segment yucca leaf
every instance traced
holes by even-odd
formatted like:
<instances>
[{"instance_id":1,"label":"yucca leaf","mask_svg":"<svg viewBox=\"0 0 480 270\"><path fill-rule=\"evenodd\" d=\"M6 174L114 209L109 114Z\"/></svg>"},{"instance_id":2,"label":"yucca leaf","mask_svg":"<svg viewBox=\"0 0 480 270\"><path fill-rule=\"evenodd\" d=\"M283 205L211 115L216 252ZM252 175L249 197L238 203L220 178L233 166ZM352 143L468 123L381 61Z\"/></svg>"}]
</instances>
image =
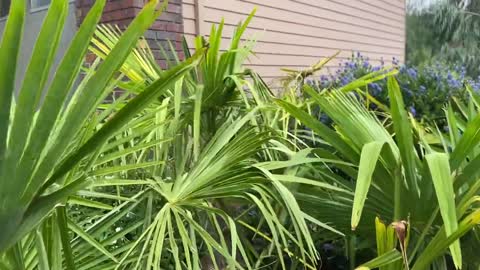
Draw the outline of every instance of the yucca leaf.
<instances>
[{"instance_id":1,"label":"yucca leaf","mask_svg":"<svg viewBox=\"0 0 480 270\"><path fill-rule=\"evenodd\" d=\"M24 148L27 142L30 129L34 119L35 111L37 110L50 70L64 28L64 24L68 11L68 2L61 0L55 0L51 4L34 47L30 61L28 65L19 95L14 117L14 121L11 127L11 133L9 141L9 155L7 155L7 170L11 173L5 177L16 178L16 172L24 169L30 171L25 168L17 169L18 162L24 152ZM20 179L17 188L18 192L23 191L25 179Z\"/></svg>"},{"instance_id":2,"label":"yucca leaf","mask_svg":"<svg viewBox=\"0 0 480 270\"><path fill-rule=\"evenodd\" d=\"M95 2L78 31L74 37L52 80L52 84L46 93L45 99L40 109L32 131L31 137L36 139L30 140L18 167L23 169L19 173L28 174L31 170L35 163L39 161L37 156L44 148L47 144L52 133L59 114L64 107L65 100L78 74L79 69L82 64L92 35L102 13L102 11L106 0L100 0ZM28 176L19 176L21 180Z\"/></svg>"},{"instance_id":3,"label":"yucca leaf","mask_svg":"<svg viewBox=\"0 0 480 270\"><path fill-rule=\"evenodd\" d=\"M453 187L453 183L447 154L433 153L425 156L434 185L441 214L444 223L445 235L448 237L458 229L458 225ZM462 263L462 256L459 241L454 241L450 247L451 253L456 267L461 269Z\"/></svg>"},{"instance_id":4,"label":"yucca leaf","mask_svg":"<svg viewBox=\"0 0 480 270\"><path fill-rule=\"evenodd\" d=\"M453 152L450 156L450 166L453 171L458 169L460 166L466 159L471 152L480 142L480 114L473 119L469 122L461 138L458 142Z\"/></svg>"},{"instance_id":5,"label":"yucca leaf","mask_svg":"<svg viewBox=\"0 0 480 270\"><path fill-rule=\"evenodd\" d=\"M64 123L57 135L56 140L48 153L38 167L36 173L32 176L27 189L23 196L27 198L37 193L41 193L74 166L81 159L93 151L92 146L96 147L104 143L105 135L111 135L113 130L104 127L102 132L90 140L90 145L85 145L74 154L62 162L53 178L44 184L43 182L49 173L51 168L55 165L70 141L80 129L85 121L95 109L96 104L105 93L105 89L114 74L128 56L141 35L153 22L156 17L156 7L159 0L155 0L148 3L130 25L122 36L122 37L110 54L95 72L93 76L88 80L84 88L88 90L77 93L64 118ZM126 122L125 115L125 109L120 115L124 114L123 118L116 115L117 121L109 125L121 125ZM148 96L156 93L156 91L146 91ZM129 107L137 107L138 105L131 104ZM164 83L170 79L165 79L160 81ZM127 118L132 116L127 112ZM97 143L92 145L92 139ZM119 117L123 121L118 121ZM101 136L102 140L97 139Z\"/></svg>"},{"instance_id":6,"label":"yucca leaf","mask_svg":"<svg viewBox=\"0 0 480 270\"><path fill-rule=\"evenodd\" d=\"M15 88L15 82L18 57L22 39L25 16L26 5L25 1L19 0L11 2L9 14L4 31L0 48L0 138L0 169L3 169L0 173L0 228L4 236L0 236L0 253L3 249L3 242L6 237L14 231L21 221L22 210L15 209L9 209L16 207L16 202L10 201L11 196L15 195L10 192L15 184L11 179L2 176L10 172L3 170L5 163L8 145L7 143L10 124L13 95Z\"/></svg>"},{"instance_id":7,"label":"yucca leaf","mask_svg":"<svg viewBox=\"0 0 480 270\"><path fill-rule=\"evenodd\" d=\"M71 169L77 161L89 154L99 147L130 120L136 114L164 93L178 80L186 73L196 66L201 59L204 53L204 50L199 50L193 57L174 68L162 74L160 78L128 103L122 109L116 113L114 117L109 121L80 148L63 162L56 172L44 185L42 189L43 190L53 183Z\"/></svg>"},{"instance_id":8,"label":"yucca leaf","mask_svg":"<svg viewBox=\"0 0 480 270\"><path fill-rule=\"evenodd\" d=\"M422 270L428 268L435 259L443 255L443 251L456 242L458 242L460 238L480 223L480 210L475 210L475 211L463 218L458 225L458 229L451 234L447 237L444 230L441 229L430 242L427 246L419 255L412 269L413 270Z\"/></svg>"},{"instance_id":9,"label":"yucca leaf","mask_svg":"<svg viewBox=\"0 0 480 270\"><path fill-rule=\"evenodd\" d=\"M275 102L292 115L302 123L314 131L316 134L329 143L336 149L346 158L353 162L358 161L359 157L351 147L343 141L341 137L327 126L315 119L307 113L293 105L285 101L277 99Z\"/></svg>"},{"instance_id":10,"label":"yucca leaf","mask_svg":"<svg viewBox=\"0 0 480 270\"><path fill-rule=\"evenodd\" d=\"M460 139L460 135L458 131L458 128L456 118L452 106L450 102L448 105L448 108L446 112L447 120L449 129L449 133L451 138L451 143L453 147L458 143Z\"/></svg>"},{"instance_id":11,"label":"yucca leaf","mask_svg":"<svg viewBox=\"0 0 480 270\"><path fill-rule=\"evenodd\" d=\"M57 204L65 199L69 195L87 186L88 182L84 181L82 178L67 185L58 190L51 193L45 196L39 197L36 201L26 212L23 217L22 223L16 228L15 232L10 235L4 238L0 237L0 251L16 242L23 237L39 224L54 208Z\"/></svg>"},{"instance_id":12,"label":"yucca leaf","mask_svg":"<svg viewBox=\"0 0 480 270\"><path fill-rule=\"evenodd\" d=\"M416 159L412 130L405 107L399 85L394 77L388 77L388 90L389 94L392 118L395 132L395 136L400 153L403 165L405 169L405 174L410 190L418 194L419 190L418 183L416 177Z\"/></svg>"},{"instance_id":13,"label":"yucca leaf","mask_svg":"<svg viewBox=\"0 0 480 270\"><path fill-rule=\"evenodd\" d=\"M356 182L355 194L354 199L352 211L351 224L352 230L355 230L359 223L364 206L370 186L372 181L372 177L375 170L376 165L380 158L381 151L385 144L384 142L379 142L375 141L367 144L363 148L361 154L358 174Z\"/></svg>"},{"instance_id":14,"label":"yucca leaf","mask_svg":"<svg viewBox=\"0 0 480 270\"><path fill-rule=\"evenodd\" d=\"M386 241L387 235L387 231L386 226L377 216L375 219L376 240L377 249L377 253L379 256L382 255L388 251L387 240Z\"/></svg>"},{"instance_id":15,"label":"yucca leaf","mask_svg":"<svg viewBox=\"0 0 480 270\"><path fill-rule=\"evenodd\" d=\"M25 1L19 0L15 0L11 2L8 18L4 30L2 40L0 47L0 70L0 98L0 168L2 168L5 157L7 142L7 135L9 130L10 122L11 105L14 91L18 57L21 46L21 42L25 17L26 4ZM0 180L3 189L0 192L0 198L6 198L2 192L5 192L4 185L5 180L1 179Z\"/></svg>"},{"instance_id":16,"label":"yucca leaf","mask_svg":"<svg viewBox=\"0 0 480 270\"><path fill-rule=\"evenodd\" d=\"M480 155L477 155L475 158L471 159L468 163L457 176L455 180L454 185L456 191L460 188L466 184L472 184L480 178Z\"/></svg>"}]
</instances>

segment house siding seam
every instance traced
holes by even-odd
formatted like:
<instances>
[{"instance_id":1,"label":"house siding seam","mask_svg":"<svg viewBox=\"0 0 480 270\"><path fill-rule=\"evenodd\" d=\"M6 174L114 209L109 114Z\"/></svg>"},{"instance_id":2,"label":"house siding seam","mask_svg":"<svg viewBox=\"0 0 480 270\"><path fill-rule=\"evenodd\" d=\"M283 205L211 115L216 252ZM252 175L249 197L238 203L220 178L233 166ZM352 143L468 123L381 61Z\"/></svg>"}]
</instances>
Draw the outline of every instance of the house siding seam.
<instances>
[{"instance_id":1,"label":"house siding seam","mask_svg":"<svg viewBox=\"0 0 480 270\"><path fill-rule=\"evenodd\" d=\"M226 49L234 27L240 20L244 20L253 9L257 7L257 13L246 33L246 37L254 37L257 42L255 47L256 57L251 58L248 66L254 68L267 79L276 79L282 75L280 68L285 67L302 69L317 62L320 58L327 57L341 50L339 56L326 67L332 69L337 67L341 61L351 56L352 52L359 52L370 58L371 62L378 63L383 59L387 62L391 61L393 57L403 61L405 56L405 2L401 0L390 1L386 0L351 0L347 1L331 0L182 0L185 35L190 46L194 45L193 40L198 33L198 28L209 31L211 23L219 23L221 18L225 18L224 43L222 48ZM202 13L199 21L197 17L199 5Z\"/></svg>"}]
</instances>

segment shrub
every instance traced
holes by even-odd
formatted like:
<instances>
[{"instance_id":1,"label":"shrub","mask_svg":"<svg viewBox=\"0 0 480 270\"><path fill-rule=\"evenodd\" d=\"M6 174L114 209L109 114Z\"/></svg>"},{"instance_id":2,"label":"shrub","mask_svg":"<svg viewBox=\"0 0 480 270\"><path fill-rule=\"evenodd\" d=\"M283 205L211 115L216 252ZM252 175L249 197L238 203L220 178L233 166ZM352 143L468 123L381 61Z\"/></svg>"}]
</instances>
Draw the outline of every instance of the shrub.
<instances>
[{"instance_id":1,"label":"shrub","mask_svg":"<svg viewBox=\"0 0 480 270\"><path fill-rule=\"evenodd\" d=\"M372 269L388 265L388 269L426 269L440 258L450 257L458 269L463 265L473 266L476 260L461 252L472 248L471 243L459 241L464 234L476 238L475 226L480 222L480 208L470 203L479 191L478 181L480 156L478 157L480 117L477 102L480 97L474 94L467 104L458 105L470 109L468 114L456 113L450 105L448 112L448 133L414 122L408 114L402 98L399 86L393 77L388 77L387 90L391 103L387 110L381 114L372 113L365 105L364 99L347 87L318 93L306 84L302 89L308 95L301 106L280 99L275 102L310 130L312 141L319 142L315 151L305 148L299 152L314 152L316 157L325 158L325 163L302 167L302 177L321 182L317 187L301 187L294 191L302 209L316 218L325 222L346 235L346 248L351 264L355 264L355 257L363 249L377 249L377 259L364 264L359 269ZM335 123L335 130L315 119L309 114L309 108L316 105Z\"/></svg>"},{"instance_id":2,"label":"shrub","mask_svg":"<svg viewBox=\"0 0 480 270\"><path fill-rule=\"evenodd\" d=\"M427 65L419 67L408 65L400 64L398 59L392 58L393 66L398 68L399 72L396 77L399 82L405 103L409 109L410 113L418 119L424 120L430 123L443 118L444 114L443 107L453 96L464 101L467 97L467 92L464 85L470 85L474 91L480 91L480 76L476 80L466 76L466 67L458 64L451 66L444 63L438 62L432 65ZM382 59L380 65L375 65L370 62L368 58L359 53L351 55L353 56L346 61L341 63L337 70L333 73L329 75L322 75L319 82L314 83L322 88L327 88L332 87L337 88L345 85L372 72L378 71L385 68L385 63ZM367 91L382 104L388 104L389 100L386 88L386 78L368 85ZM372 103L373 110L376 106Z\"/></svg>"}]
</instances>

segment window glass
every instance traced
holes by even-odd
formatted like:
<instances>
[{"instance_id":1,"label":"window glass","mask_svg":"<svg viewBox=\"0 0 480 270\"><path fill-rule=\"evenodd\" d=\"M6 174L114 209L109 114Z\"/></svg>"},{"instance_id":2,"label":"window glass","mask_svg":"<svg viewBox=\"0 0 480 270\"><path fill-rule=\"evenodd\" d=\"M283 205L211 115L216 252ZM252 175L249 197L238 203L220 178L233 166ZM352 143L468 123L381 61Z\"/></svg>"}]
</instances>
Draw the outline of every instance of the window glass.
<instances>
[{"instance_id":1,"label":"window glass","mask_svg":"<svg viewBox=\"0 0 480 270\"><path fill-rule=\"evenodd\" d=\"M36 8L46 6L50 4L51 2L51 0L32 0L31 3L32 8Z\"/></svg>"},{"instance_id":2,"label":"window glass","mask_svg":"<svg viewBox=\"0 0 480 270\"><path fill-rule=\"evenodd\" d=\"M4 17L7 16L9 11L10 5L11 0L0 0L0 17Z\"/></svg>"}]
</instances>

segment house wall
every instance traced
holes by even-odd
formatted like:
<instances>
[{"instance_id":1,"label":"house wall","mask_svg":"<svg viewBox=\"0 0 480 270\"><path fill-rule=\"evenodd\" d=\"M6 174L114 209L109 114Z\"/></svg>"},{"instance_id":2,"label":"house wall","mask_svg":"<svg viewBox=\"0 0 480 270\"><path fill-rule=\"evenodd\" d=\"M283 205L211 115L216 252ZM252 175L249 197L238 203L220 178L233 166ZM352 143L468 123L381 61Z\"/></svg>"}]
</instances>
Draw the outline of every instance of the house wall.
<instances>
[{"instance_id":1,"label":"house wall","mask_svg":"<svg viewBox=\"0 0 480 270\"><path fill-rule=\"evenodd\" d=\"M402 61L405 56L405 2L400 0L221 0L170 0L169 7L144 35L148 41L159 63L165 68L165 62L160 53L160 46L167 47L167 40L172 41L176 51L181 54L181 41L183 32L192 47L194 37L199 34L208 35L212 23L218 23L223 16L225 20L225 41L222 46L226 48L234 26L240 21L245 19L252 10L257 6L257 13L246 33L246 37L254 37L257 41L255 48L256 56L251 58L248 66L253 68L268 80L278 79L282 74L280 67L299 69L308 67L320 59L334 54L337 50L341 50L339 57L330 63L328 68L336 67L340 61L358 51L367 56L374 62L379 62L383 57L387 62L394 57ZM143 6L146 0L108 0L101 22L118 24L122 26L127 26ZM46 12L46 8L34 10L30 9L26 19L23 44L18 71L18 83L22 77ZM82 20L95 0L70 0L70 9L56 62L58 63L76 31L76 27ZM0 19L0 35L3 31L5 19Z\"/></svg>"},{"instance_id":2,"label":"house wall","mask_svg":"<svg viewBox=\"0 0 480 270\"><path fill-rule=\"evenodd\" d=\"M255 47L256 57L251 58L249 66L253 68L267 79L275 79L283 74L278 69L285 67L296 69L301 69L316 63L321 58L333 55L337 50L341 50L339 56L327 66L331 68L336 67L341 60L351 56L352 52L360 52L369 57L372 62L379 62L383 58L386 62L391 61L393 56L403 62L405 55L405 1L400 0L245 0L183 0L183 6L184 28L187 39L192 46L194 37L199 34L208 34L211 23L218 23L223 17L225 21L225 39L230 38L233 28L239 21L244 20L253 9L257 6L257 14L250 24L246 37L253 37L258 41Z\"/></svg>"},{"instance_id":3,"label":"house wall","mask_svg":"<svg viewBox=\"0 0 480 270\"><path fill-rule=\"evenodd\" d=\"M37 38L48 9L47 7L32 9L30 6L30 0L27 6L28 10L25 20L21 52L19 56L19 62L17 68L16 89L19 90L21 81L22 81L34 47ZM62 58L71 41L76 30L75 21L75 10L73 2L70 2L69 7L69 12L65 24L64 29L53 65L53 70L55 70ZM3 36L3 33L7 17L0 19L0 36Z\"/></svg>"},{"instance_id":4,"label":"house wall","mask_svg":"<svg viewBox=\"0 0 480 270\"><path fill-rule=\"evenodd\" d=\"M182 38L183 28L182 5L181 0L169 0L169 4L167 8L148 30L143 34L149 44L157 60L162 67L166 69L166 60L160 49L162 46L167 52L171 51L168 41L172 42L174 49L179 56L183 59ZM107 0L100 22L118 25L121 29L125 29L149 0ZM80 24L92 6L94 0L75 0L77 11L76 10L78 24ZM172 57L171 52L169 57Z\"/></svg>"}]
</instances>

